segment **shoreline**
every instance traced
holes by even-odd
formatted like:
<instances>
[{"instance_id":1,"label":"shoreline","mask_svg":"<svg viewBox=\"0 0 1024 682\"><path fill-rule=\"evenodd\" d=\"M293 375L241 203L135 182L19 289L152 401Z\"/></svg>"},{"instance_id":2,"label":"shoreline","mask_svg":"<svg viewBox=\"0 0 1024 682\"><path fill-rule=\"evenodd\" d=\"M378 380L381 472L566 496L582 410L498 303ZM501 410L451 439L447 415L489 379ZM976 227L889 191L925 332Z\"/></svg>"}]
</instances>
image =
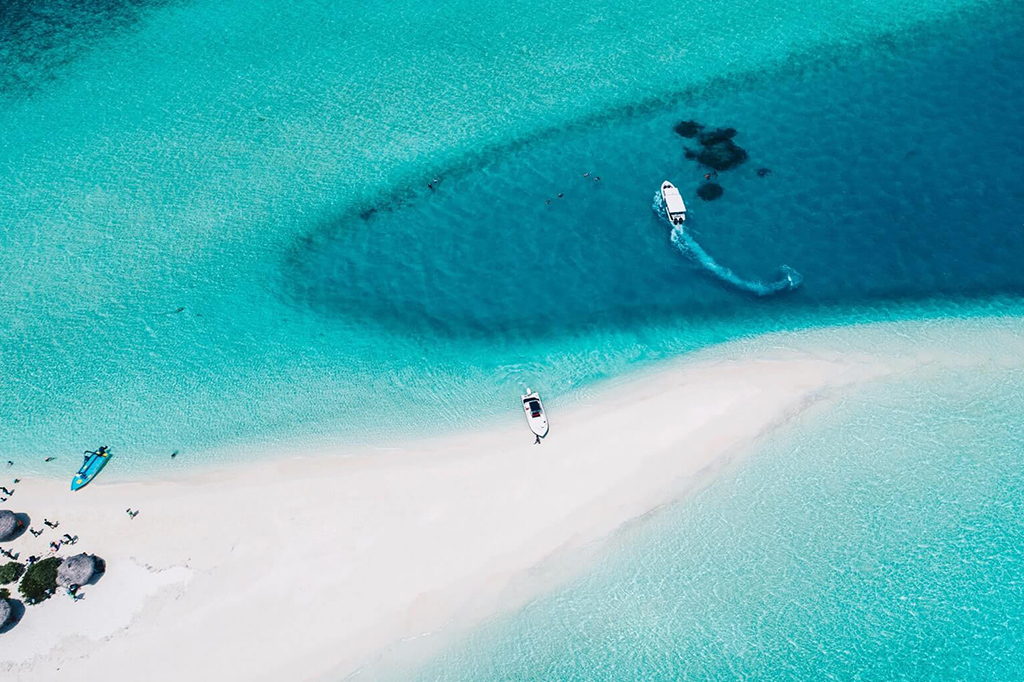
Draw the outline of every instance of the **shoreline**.
<instances>
[{"instance_id":1,"label":"shoreline","mask_svg":"<svg viewBox=\"0 0 1024 682\"><path fill-rule=\"evenodd\" d=\"M142 668L150 679L337 679L357 672L404 640L435 632L423 646L436 647L465 628L521 604L555 577L548 567L596 550L609 535L699 487L755 450L758 439L808 411L881 379L982 363L1024 364L1024 322L1019 317L860 325L774 334L731 342L594 386L567 410L551 412L552 431L542 447L534 447L526 424L502 424L465 434L415 441L396 448L316 451L302 457L223 465L130 482L105 482L102 475L81 493L70 495L64 479L23 480L7 508L28 513L37 527L44 516L61 520L61 529L4 544L26 556L67 530L81 539L70 553L91 552L107 560L108 572L77 604L59 595L27 612L21 622L0 637L0 669L7 679L134 679ZM139 508L140 516L130 521L124 508ZM586 569L576 560L570 572Z\"/></svg>"}]
</instances>

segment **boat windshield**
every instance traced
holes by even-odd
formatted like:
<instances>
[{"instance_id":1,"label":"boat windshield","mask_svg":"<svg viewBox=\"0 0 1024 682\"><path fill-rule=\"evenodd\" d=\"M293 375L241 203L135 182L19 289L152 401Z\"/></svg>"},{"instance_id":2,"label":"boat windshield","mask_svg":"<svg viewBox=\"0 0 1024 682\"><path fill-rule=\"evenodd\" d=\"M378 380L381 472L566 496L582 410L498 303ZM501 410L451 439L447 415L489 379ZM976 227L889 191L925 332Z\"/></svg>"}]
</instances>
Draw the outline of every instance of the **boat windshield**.
<instances>
[{"instance_id":1,"label":"boat windshield","mask_svg":"<svg viewBox=\"0 0 1024 682\"><path fill-rule=\"evenodd\" d=\"M533 416L538 416L540 412L540 406L539 402L535 401L530 401L529 406L530 410L534 413Z\"/></svg>"}]
</instances>

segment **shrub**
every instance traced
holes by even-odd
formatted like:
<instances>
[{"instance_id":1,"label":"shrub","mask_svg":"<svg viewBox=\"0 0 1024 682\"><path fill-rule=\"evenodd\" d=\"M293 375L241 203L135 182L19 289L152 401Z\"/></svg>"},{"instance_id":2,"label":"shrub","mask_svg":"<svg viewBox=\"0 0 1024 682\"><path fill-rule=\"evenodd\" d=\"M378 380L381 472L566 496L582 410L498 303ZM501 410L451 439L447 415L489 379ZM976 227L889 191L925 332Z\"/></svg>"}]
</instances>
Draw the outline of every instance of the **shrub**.
<instances>
[{"instance_id":1,"label":"shrub","mask_svg":"<svg viewBox=\"0 0 1024 682\"><path fill-rule=\"evenodd\" d=\"M10 598L10 593L8 589L6 588L0 588L0 601L6 600Z\"/></svg>"},{"instance_id":2,"label":"shrub","mask_svg":"<svg viewBox=\"0 0 1024 682\"><path fill-rule=\"evenodd\" d=\"M37 562L27 568L19 586L19 591L28 604L36 604L50 597L56 588L57 570L61 560L56 557L50 557Z\"/></svg>"},{"instance_id":3,"label":"shrub","mask_svg":"<svg viewBox=\"0 0 1024 682\"><path fill-rule=\"evenodd\" d=\"M0 566L0 584L8 584L16 581L21 577L24 572L24 566L17 562L12 561Z\"/></svg>"}]
</instances>

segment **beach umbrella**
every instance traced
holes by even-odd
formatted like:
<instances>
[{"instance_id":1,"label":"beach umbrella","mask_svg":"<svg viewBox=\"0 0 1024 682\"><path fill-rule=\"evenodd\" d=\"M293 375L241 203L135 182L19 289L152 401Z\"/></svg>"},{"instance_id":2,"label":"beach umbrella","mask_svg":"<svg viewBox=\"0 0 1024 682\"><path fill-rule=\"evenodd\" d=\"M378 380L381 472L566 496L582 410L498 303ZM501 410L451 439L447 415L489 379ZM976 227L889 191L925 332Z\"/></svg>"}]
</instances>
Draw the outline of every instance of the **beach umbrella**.
<instances>
[{"instance_id":1,"label":"beach umbrella","mask_svg":"<svg viewBox=\"0 0 1024 682\"><path fill-rule=\"evenodd\" d=\"M15 514L8 510L0 510L0 541L5 541L14 536L18 529L19 525L18 520Z\"/></svg>"},{"instance_id":2,"label":"beach umbrella","mask_svg":"<svg viewBox=\"0 0 1024 682\"><path fill-rule=\"evenodd\" d=\"M57 575L57 584L64 588L74 585L81 586L87 584L90 579L97 573L96 558L92 555L81 553L65 559L58 568Z\"/></svg>"},{"instance_id":3,"label":"beach umbrella","mask_svg":"<svg viewBox=\"0 0 1024 682\"><path fill-rule=\"evenodd\" d=\"M10 619L12 610L9 602L5 599L0 599L0 627L3 627L8 621Z\"/></svg>"}]
</instances>

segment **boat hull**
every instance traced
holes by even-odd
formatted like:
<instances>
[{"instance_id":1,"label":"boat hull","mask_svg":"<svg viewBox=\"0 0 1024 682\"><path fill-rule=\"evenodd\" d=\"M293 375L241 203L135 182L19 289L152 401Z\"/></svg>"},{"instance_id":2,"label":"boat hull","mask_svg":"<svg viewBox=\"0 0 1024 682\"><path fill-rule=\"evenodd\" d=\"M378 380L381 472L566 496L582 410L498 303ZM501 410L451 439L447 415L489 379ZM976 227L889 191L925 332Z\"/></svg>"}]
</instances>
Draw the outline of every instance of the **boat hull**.
<instances>
[{"instance_id":1,"label":"boat hull","mask_svg":"<svg viewBox=\"0 0 1024 682\"><path fill-rule=\"evenodd\" d=\"M81 468L71 481L71 490L76 491L82 488L94 479L100 472L110 459L110 452L106 452L102 454L94 453L87 457Z\"/></svg>"},{"instance_id":2,"label":"boat hull","mask_svg":"<svg viewBox=\"0 0 1024 682\"><path fill-rule=\"evenodd\" d=\"M521 395L525 416L532 432L539 437L544 438L548 434L549 426L543 406L538 394L528 390L527 394Z\"/></svg>"},{"instance_id":3,"label":"boat hull","mask_svg":"<svg viewBox=\"0 0 1024 682\"><path fill-rule=\"evenodd\" d=\"M667 216L670 222L675 225L681 225L685 221L686 215L686 207L678 190L670 181L663 181L661 188L661 192L662 202Z\"/></svg>"}]
</instances>

